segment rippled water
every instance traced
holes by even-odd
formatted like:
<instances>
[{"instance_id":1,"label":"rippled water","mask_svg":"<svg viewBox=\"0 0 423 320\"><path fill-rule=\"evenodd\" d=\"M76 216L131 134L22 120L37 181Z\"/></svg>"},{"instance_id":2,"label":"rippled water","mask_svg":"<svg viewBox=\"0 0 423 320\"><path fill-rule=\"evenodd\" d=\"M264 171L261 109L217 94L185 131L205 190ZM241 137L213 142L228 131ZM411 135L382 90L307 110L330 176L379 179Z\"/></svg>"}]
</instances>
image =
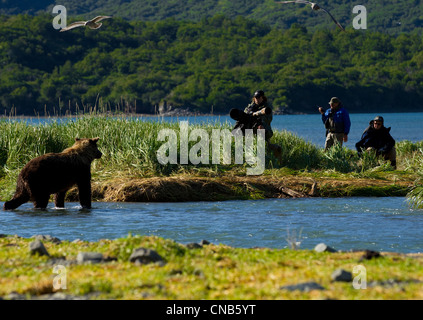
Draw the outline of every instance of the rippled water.
<instances>
[{"instance_id":1,"label":"rippled water","mask_svg":"<svg viewBox=\"0 0 423 320\"><path fill-rule=\"evenodd\" d=\"M14 211L0 212L0 233L29 237L36 234L49 234L64 240L80 239L94 241L104 238L112 239L125 237L130 233L134 235L155 235L182 243L198 242L204 239L217 244L220 243L236 247L260 247L283 248L288 246L287 237L296 238L302 249L312 249L317 244L323 242L339 250L362 249L402 252L423 252L423 240L421 236L423 225L423 210L414 210L409 207L405 199L401 197L379 198L319 198L250 200L215 202L155 203L93 203L93 210L81 210L78 203L66 203L67 209L54 209L51 204L47 211L32 210L32 204L28 203Z\"/></svg>"}]
</instances>

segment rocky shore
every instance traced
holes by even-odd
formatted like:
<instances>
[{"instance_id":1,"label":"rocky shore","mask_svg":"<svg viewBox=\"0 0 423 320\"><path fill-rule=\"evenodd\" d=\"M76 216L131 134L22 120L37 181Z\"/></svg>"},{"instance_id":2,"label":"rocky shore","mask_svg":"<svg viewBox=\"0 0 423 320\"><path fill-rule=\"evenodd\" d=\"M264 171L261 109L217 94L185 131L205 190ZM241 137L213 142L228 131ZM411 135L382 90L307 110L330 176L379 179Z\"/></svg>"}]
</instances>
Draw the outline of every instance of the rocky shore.
<instances>
[{"instance_id":1,"label":"rocky shore","mask_svg":"<svg viewBox=\"0 0 423 320\"><path fill-rule=\"evenodd\" d=\"M422 274L414 271L422 268L423 254L405 254L365 250L339 251L323 243L317 244L313 250L301 250L293 243L286 249L252 248L248 249L228 247L222 244L213 244L205 240L197 243L182 244L156 237L132 236L116 240L102 239L96 242L89 242L78 239L71 241L63 241L51 235L35 235L29 239L16 236L0 235L0 272L3 276L0 285L0 300L76 300L131 299L331 299L421 299Z\"/></svg>"}]
</instances>

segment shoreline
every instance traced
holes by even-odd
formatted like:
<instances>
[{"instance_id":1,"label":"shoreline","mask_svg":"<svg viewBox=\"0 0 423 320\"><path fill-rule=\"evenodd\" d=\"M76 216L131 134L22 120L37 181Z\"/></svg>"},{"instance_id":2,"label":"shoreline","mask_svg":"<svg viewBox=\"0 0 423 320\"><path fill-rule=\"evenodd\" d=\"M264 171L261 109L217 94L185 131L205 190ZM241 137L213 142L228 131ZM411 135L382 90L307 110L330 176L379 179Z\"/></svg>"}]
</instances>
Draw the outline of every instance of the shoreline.
<instances>
[{"instance_id":1,"label":"shoreline","mask_svg":"<svg viewBox=\"0 0 423 320\"><path fill-rule=\"evenodd\" d=\"M325 177L314 177L287 175L277 177L268 175L256 176L225 176L211 177L184 175L178 175L167 177L131 178L118 178L92 182L92 201L119 202L177 202L200 201L249 200L280 198L335 197L373 196L380 197L400 196L405 197L413 185L413 180L404 178L397 180L397 176L380 179L366 179L362 178L348 179ZM67 193L67 201L78 201L78 190L74 188Z\"/></svg>"},{"instance_id":2,"label":"shoreline","mask_svg":"<svg viewBox=\"0 0 423 320\"><path fill-rule=\"evenodd\" d=\"M146 117L150 118L157 117L157 118L164 117L195 117L199 116L203 117L214 117L229 116L229 113L202 113L190 111L184 112L186 111L179 112L180 110L176 112L152 113L96 113L95 114L85 113L70 115L66 114L62 115L17 115L9 116L4 114L0 115L0 120L13 119L32 119L37 118L44 119L55 118L53 119L68 118L74 118L88 116L114 116L137 117ZM291 111L274 111L273 114L274 116L279 115L311 115L316 113L297 112ZM402 111L399 113L423 113L416 111ZM375 112L357 112L355 113L373 115ZM389 111L391 112L385 111L387 112L380 112L378 113L391 114L395 114L399 112Z\"/></svg>"}]
</instances>

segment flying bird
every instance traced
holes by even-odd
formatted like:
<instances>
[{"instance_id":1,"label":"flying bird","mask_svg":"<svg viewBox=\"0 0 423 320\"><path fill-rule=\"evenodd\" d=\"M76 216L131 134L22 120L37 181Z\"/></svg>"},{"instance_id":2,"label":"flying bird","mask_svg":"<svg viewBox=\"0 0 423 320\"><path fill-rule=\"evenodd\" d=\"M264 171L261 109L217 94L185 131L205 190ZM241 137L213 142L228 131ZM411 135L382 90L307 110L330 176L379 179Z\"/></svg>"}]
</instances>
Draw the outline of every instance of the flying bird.
<instances>
[{"instance_id":1,"label":"flying bird","mask_svg":"<svg viewBox=\"0 0 423 320\"><path fill-rule=\"evenodd\" d=\"M293 1L279 1L275 3L285 3L283 4L289 3L293 3L310 4L312 9L313 10L315 11L322 10L327 13L339 28L343 31L345 31L345 30L342 26L331 14L331 13L326 10L318 5L318 4L308 1L304 0L297 0Z\"/></svg>"},{"instance_id":2,"label":"flying bird","mask_svg":"<svg viewBox=\"0 0 423 320\"><path fill-rule=\"evenodd\" d=\"M103 24L98 22L104 19L113 18L110 16L98 16L88 21L78 21L71 24L66 27L61 29L60 32L67 31L77 27L84 26L86 26L90 28L91 29L97 29L101 27L102 25Z\"/></svg>"}]
</instances>

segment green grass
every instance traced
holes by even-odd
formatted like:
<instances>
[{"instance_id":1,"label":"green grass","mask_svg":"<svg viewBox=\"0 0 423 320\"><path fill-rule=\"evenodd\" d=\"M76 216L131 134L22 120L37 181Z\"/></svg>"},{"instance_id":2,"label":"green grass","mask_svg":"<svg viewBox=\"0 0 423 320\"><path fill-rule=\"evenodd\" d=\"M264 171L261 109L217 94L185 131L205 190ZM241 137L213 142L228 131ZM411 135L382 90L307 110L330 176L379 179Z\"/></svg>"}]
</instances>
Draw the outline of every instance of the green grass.
<instances>
[{"instance_id":1,"label":"green grass","mask_svg":"<svg viewBox=\"0 0 423 320\"><path fill-rule=\"evenodd\" d=\"M53 273L56 259L61 258L67 261L75 260L78 252L100 252L105 257L114 258L114 261L98 264L66 265L66 288L59 291L71 296L95 299L193 299L239 299L243 300L270 299L422 299L421 284L423 276L420 271L422 267L422 257L410 257L405 255L382 253L382 257L370 260L359 261L364 252L318 253L312 250L273 249L265 248L249 249L228 247L222 244L210 244L198 249L188 249L185 245L161 238L129 235L125 238L92 242L83 241L78 243L64 241L59 244L43 241L51 257L29 255L28 246L32 240L11 236L0 238L0 297L6 298L12 291L29 298L41 298L46 294L53 294L53 280L57 273ZM336 269L341 268L352 273L356 265L364 266L366 270L367 289L355 289L351 282L332 282L331 275ZM133 250L140 247L154 250L165 260L164 264L135 265L127 260ZM305 292L283 290L282 286L293 285L310 281L317 282L326 290ZM393 280L397 281L395 285L385 285L384 283ZM281 242L281 248L288 245Z\"/></svg>"}]
</instances>

